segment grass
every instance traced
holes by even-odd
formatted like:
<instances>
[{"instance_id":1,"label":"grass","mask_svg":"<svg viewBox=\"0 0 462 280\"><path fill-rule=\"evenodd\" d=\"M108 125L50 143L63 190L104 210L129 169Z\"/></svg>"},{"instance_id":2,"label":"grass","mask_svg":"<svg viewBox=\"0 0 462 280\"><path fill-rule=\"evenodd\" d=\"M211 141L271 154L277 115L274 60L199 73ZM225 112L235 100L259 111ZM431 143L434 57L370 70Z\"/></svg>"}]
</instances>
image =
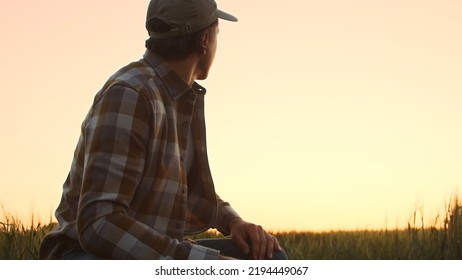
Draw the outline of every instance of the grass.
<instances>
[{"instance_id":1,"label":"grass","mask_svg":"<svg viewBox=\"0 0 462 280\"><path fill-rule=\"evenodd\" d=\"M51 223L47 224L49 225L35 224L33 217L31 225L27 227L20 221L10 215L5 215L3 222L0 222L0 259L21 260L25 260L38 259L40 243L42 239L55 225Z\"/></svg>"},{"instance_id":2,"label":"grass","mask_svg":"<svg viewBox=\"0 0 462 280\"><path fill-rule=\"evenodd\" d=\"M275 234L291 259L315 260L437 260L462 259L462 206L457 198L446 208L445 215L436 217L432 226L424 227L423 222L417 221L417 210L405 229L383 230L332 231L328 232L279 232ZM19 220L7 215L4 222L0 222L0 259L38 259L38 251L41 239L55 226L51 223L44 225L32 222L30 226L26 227ZM200 238L218 237L216 232L208 232L196 237ZM420 226L416 225L420 222Z\"/></svg>"},{"instance_id":3,"label":"grass","mask_svg":"<svg viewBox=\"0 0 462 280\"><path fill-rule=\"evenodd\" d=\"M429 227L417 226L417 212L415 212L412 221L408 222L407 229L384 230L374 231L367 230L349 231L336 231L320 233L307 232L299 233L294 232L277 234L280 241L290 257L296 259L339 260L437 260L462 259L462 206L456 198L453 203L449 205L442 220L438 217L435 218L435 224Z\"/></svg>"}]
</instances>

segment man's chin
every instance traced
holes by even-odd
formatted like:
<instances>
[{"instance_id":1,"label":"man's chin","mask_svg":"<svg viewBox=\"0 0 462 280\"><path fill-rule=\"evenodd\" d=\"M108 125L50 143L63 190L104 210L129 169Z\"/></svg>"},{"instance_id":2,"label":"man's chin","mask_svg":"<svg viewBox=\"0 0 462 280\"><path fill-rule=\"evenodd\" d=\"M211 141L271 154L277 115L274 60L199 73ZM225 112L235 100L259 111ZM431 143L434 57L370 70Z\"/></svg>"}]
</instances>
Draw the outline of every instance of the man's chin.
<instances>
[{"instance_id":1,"label":"man's chin","mask_svg":"<svg viewBox=\"0 0 462 280\"><path fill-rule=\"evenodd\" d=\"M203 80L207 79L208 75L208 73L201 75L197 77L197 80Z\"/></svg>"}]
</instances>

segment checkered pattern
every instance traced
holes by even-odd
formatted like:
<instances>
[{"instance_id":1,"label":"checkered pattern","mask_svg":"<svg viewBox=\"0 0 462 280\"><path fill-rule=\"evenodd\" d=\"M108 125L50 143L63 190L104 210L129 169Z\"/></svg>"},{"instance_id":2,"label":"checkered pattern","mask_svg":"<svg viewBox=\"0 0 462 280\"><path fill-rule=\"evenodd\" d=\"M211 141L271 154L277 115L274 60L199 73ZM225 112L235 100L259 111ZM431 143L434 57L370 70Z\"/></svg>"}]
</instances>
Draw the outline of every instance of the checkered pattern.
<instances>
[{"instance_id":1,"label":"checkered pattern","mask_svg":"<svg viewBox=\"0 0 462 280\"><path fill-rule=\"evenodd\" d=\"M216 259L220 252L183 240L184 234L196 234L213 227L226 234L228 222L239 215L216 195L207 159L205 135L204 104L205 89L195 83L191 88L157 56L147 51L144 58L125 67L112 76L97 95L89 112L82 125L82 132L76 148L69 176L64 184L62 198L56 213L59 227L44 238L41 248L41 258L57 258L70 250L84 250L97 256L112 259ZM194 161L190 171L186 172L185 159L190 126L192 131L194 146Z\"/></svg>"}]
</instances>

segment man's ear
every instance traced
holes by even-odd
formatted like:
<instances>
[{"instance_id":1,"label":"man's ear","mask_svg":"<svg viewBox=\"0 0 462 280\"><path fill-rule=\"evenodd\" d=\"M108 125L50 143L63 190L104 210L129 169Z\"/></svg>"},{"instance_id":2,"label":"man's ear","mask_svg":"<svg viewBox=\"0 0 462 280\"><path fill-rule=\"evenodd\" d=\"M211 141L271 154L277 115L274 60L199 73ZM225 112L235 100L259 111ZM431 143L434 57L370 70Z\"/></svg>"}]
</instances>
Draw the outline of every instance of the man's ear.
<instances>
[{"instance_id":1,"label":"man's ear","mask_svg":"<svg viewBox=\"0 0 462 280\"><path fill-rule=\"evenodd\" d=\"M207 29L202 32L201 37L200 45L203 50L207 50L208 48L210 37L210 31L211 30Z\"/></svg>"}]
</instances>

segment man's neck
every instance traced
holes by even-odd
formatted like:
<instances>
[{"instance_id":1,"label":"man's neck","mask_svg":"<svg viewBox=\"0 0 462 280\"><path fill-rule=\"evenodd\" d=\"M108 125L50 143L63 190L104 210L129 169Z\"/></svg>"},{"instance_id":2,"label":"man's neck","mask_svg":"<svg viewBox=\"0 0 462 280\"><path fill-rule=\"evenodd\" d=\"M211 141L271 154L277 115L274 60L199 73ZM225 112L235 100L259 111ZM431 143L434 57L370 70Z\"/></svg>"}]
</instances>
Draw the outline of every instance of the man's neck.
<instances>
[{"instance_id":1,"label":"man's neck","mask_svg":"<svg viewBox=\"0 0 462 280\"><path fill-rule=\"evenodd\" d=\"M192 86L196 79L197 79L197 75L196 70L197 61L196 57L192 56L182 60L167 60L167 62L170 66L188 85Z\"/></svg>"}]
</instances>

